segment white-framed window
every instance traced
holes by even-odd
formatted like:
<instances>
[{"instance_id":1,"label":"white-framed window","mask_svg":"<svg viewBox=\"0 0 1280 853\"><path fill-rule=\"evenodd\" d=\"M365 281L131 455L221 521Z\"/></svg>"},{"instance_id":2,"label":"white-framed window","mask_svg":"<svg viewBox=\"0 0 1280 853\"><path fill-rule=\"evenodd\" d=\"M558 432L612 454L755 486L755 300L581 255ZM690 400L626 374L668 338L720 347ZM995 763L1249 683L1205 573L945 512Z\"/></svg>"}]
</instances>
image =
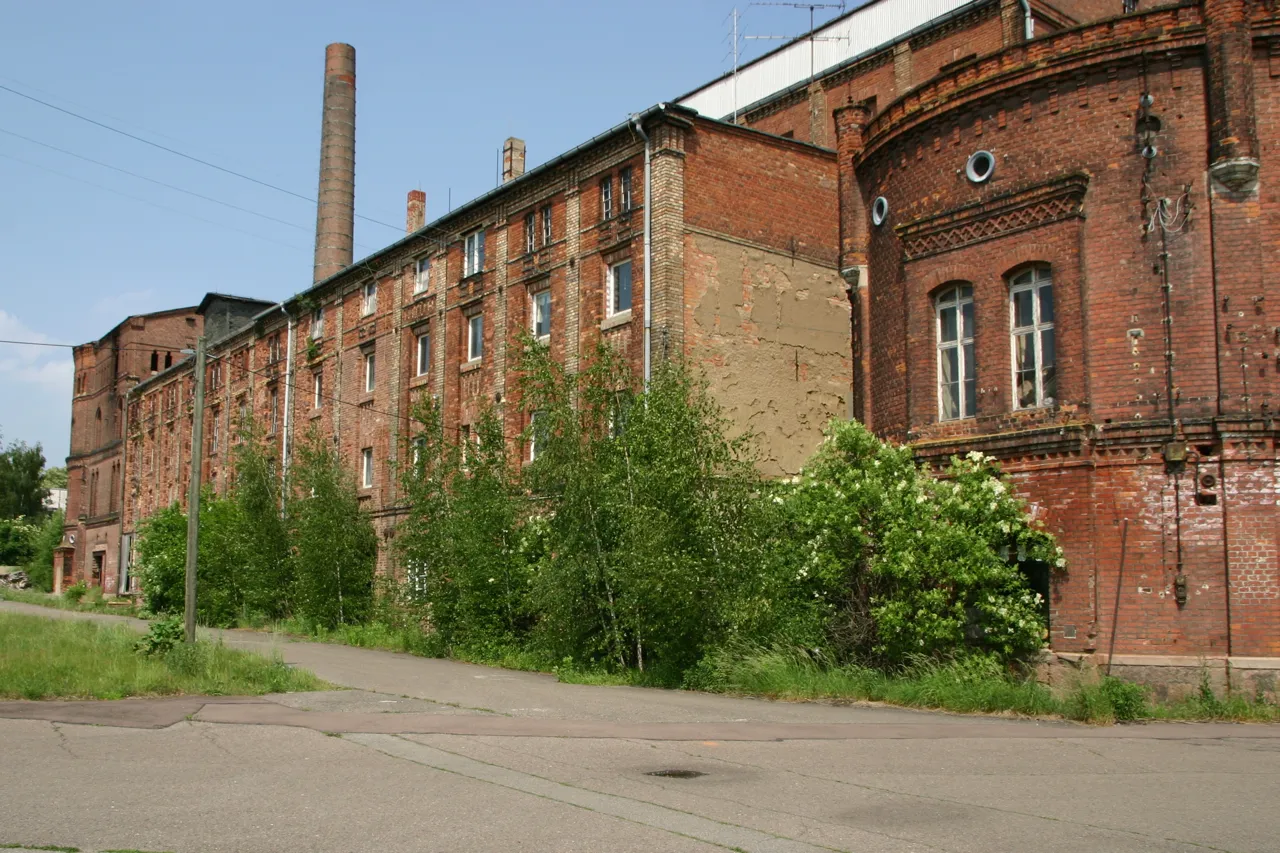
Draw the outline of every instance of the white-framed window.
<instances>
[{"instance_id":1,"label":"white-framed window","mask_svg":"<svg viewBox=\"0 0 1280 853\"><path fill-rule=\"evenodd\" d=\"M430 334L426 331L416 336L416 376L423 376L429 373L431 362Z\"/></svg>"},{"instance_id":2,"label":"white-framed window","mask_svg":"<svg viewBox=\"0 0 1280 853\"><path fill-rule=\"evenodd\" d=\"M1037 266L1019 273L1010 282L1011 343L1015 408L1028 408L1053 405L1056 400L1056 346L1051 272L1047 266Z\"/></svg>"},{"instance_id":3,"label":"white-framed window","mask_svg":"<svg viewBox=\"0 0 1280 853\"><path fill-rule=\"evenodd\" d=\"M413 292L415 295L427 292L429 288L430 270L430 259L427 255L417 259L415 267L415 275Z\"/></svg>"},{"instance_id":4,"label":"white-framed window","mask_svg":"<svg viewBox=\"0 0 1280 853\"><path fill-rule=\"evenodd\" d=\"M324 309L322 305L313 309L311 317L311 322L309 335L310 339L315 340L322 338L324 330Z\"/></svg>"},{"instance_id":5,"label":"white-framed window","mask_svg":"<svg viewBox=\"0 0 1280 853\"><path fill-rule=\"evenodd\" d=\"M480 273L484 266L485 240L485 231L482 229L466 235L464 242L464 277L470 276Z\"/></svg>"},{"instance_id":6,"label":"white-framed window","mask_svg":"<svg viewBox=\"0 0 1280 853\"><path fill-rule=\"evenodd\" d=\"M632 305L632 266L631 261L627 260L609 266L606 285L606 295L607 299L606 316L613 316L631 309Z\"/></svg>"},{"instance_id":7,"label":"white-framed window","mask_svg":"<svg viewBox=\"0 0 1280 853\"><path fill-rule=\"evenodd\" d=\"M600 185L601 201L601 221L610 219L613 215L613 193L612 176L607 176L602 180Z\"/></svg>"},{"instance_id":8,"label":"white-framed window","mask_svg":"<svg viewBox=\"0 0 1280 853\"><path fill-rule=\"evenodd\" d=\"M532 332L535 338L541 340L549 337L551 329L551 295L549 287L532 294Z\"/></svg>"},{"instance_id":9,"label":"white-framed window","mask_svg":"<svg viewBox=\"0 0 1280 853\"><path fill-rule=\"evenodd\" d=\"M541 238L543 247L548 246L553 242L554 231L553 230L553 210L551 205L545 205L541 211Z\"/></svg>"},{"instance_id":10,"label":"white-framed window","mask_svg":"<svg viewBox=\"0 0 1280 853\"><path fill-rule=\"evenodd\" d=\"M313 373L313 409L321 409L323 400L323 377L322 372L318 371Z\"/></svg>"},{"instance_id":11,"label":"white-framed window","mask_svg":"<svg viewBox=\"0 0 1280 853\"><path fill-rule=\"evenodd\" d=\"M211 412L211 451L216 453L219 447L220 431L220 411L215 407Z\"/></svg>"},{"instance_id":12,"label":"white-framed window","mask_svg":"<svg viewBox=\"0 0 1280 853\"><path fill-rule=\"evenodd\" d=\"M374 352L365 353L364 360L364 389L366 393L371 393L374 391L376 378L376 361Z\"/></svg>"},{"instance_id":13,"label":"white-framed window","mask_svg":"<svg viewBox=\"0 0 1280 853\"><path fill-rule=\"evenodd\" d=\"M412 463L415 468L421 464L422 460L422 456L425 451L427 438L420 436L414 438L411 445L412 451Z\"/></svg>"},{"instance_id":14,"label":"white-framed window","mask_svg":"<svg viewBox=\"0 0 1280 853\"><path fill-rule=\"evenodd\" d=\"M535 411L530 414L529 429L529 460L534 462L545 449L546 441L544 415L542 411Z\"/></svg>"},{"instance_id":15,"label":"white-framed window","mask_svg":"<svg viewBox=\"0 0 1280 853\"><path fill-rule=\"evenodd\" d=\"M278 428L279 400L277 389L273 388L269 390L269 418L270 434L276 433Z\"/></svg>"},{"instance_id":16,"label":"white-framed window","mask_svg":"<svg viewBox=\"0 0 1280 853\"><path fill-rule=\"evenodd\" d=\"M468 361L472 362L480 360L483 355L483 314L474 314L468 318L468 336L467 345Z\"/></svg>"},{"instance_id":17,"label":"white-framed window","mask_svg":"<svg viewBox=\"0 0 1280 853\"><path fill-rule=\"evenodd\" d=\"M373 448L363 448L361 454L361 478L362 488L372 488L374 476Z\"/></svg>"},{"instance_id":18,"label":"white-framed window","mask_svg":"<svg viewBox=\"0 0 1280 853\"><path fill-rule=\"evenodd\" d=\"M974 347L974 311L972 287L966 284L959 284L948 287L935 299L938 370L939 418L945 420L973 417L976 413L976 371Z\"/></svg>"},{"instance_id":19,"label":"white-framed window","mask_svg":"<svg viewBox=\"0 0 1280 853\"><path fill-rule=\"evenodd\" d=\"M620 172L620 210L625 213L631 210L633 206L633 194L632 171L631 167L625 167Z\"/></svg>"},{"instance_id":20,"label":"white-framed window","mask_svg":"<svg viewBox=\"0 0 1280 853\"><path fill-rule=\"evenodd\" d=\"M531 210L525 217L524 222L525 244L525 252L530 253L534 252L536 248L536 216Z\"/></svg>"}]
</instances>

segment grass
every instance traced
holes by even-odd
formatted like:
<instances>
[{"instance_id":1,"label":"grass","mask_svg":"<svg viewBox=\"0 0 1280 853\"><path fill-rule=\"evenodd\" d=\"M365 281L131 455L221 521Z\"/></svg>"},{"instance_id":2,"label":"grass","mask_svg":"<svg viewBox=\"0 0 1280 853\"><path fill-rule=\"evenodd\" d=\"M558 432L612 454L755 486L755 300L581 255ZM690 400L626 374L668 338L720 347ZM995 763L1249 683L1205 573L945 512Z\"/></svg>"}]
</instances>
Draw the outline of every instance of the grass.
<instances>
[{"instance_id":1,"label":"grass","mask_svg":"<svg viewBox=\"0 0 1280 853\"><path fill-rule=\"evenodd\" d=\"M328 689L332 686L307 671L290 668L281 661L203 641L191 647L179 645L166 654L144 655L135 650L140 636L124 626L105 626L90 622L53 620L37 616L0 613L0 699L116 699L131 696L190 695L251 695Z\"/></svg>"},{"instance_id":2,"label":"grass","mask_svg":"<svg viewBox=\"0 0 1280 853\"><path fill-rule=\"evenodd\" d=\"M1083 679L1070 690L1054 690L981 661L925 662L895 674L857 666L826 666L806 656L784 650L748 649L712 656L687 678L688 687L709 691L795 701L814 700L838 702L872 701L905 707L973 714L1008 714L1031 717L1063 718L1096 724L1141 720L1280 722L1280 704L1234 694L1220 698L1205 684L1197 695L1170 703L1153 703L1144 687L1114 678ZM445 650L434 635L410 624L391 624L379 621L329 630L291 618L274 624L258 623L241 625L316 641L403 652L426 657L446 657L470 663L514 670L554 674L562 683L659 687L672 686L654 673L581 668L572 661L556 661L536 651L510 646Z\"/></svg>"},{"instance_id":3,"label":"grass","mask_svg":"<svg viewBox=\"0 0 1280 853\"><path fill-rule=\"evenodd\" d=\"M892 675L863 667L830 667L787 651L757 650L745 654L717 656L700 668L698 686L715 691L793 700L873 701L908 707L966 713L1002 713L1036 717L1059 717L1097 724L1136 720L1213 720L1247 722L1280 722L1280 705L1235 694L1223 699L1216 696L1206 683L1198 696L1168 704L1152 703L1143 687L1113 678L1083 679L1070 690L1056 692L1030 679L1010 674L985 661L928 662Z\"/></svg>"},{"instance_id":4,"label":"grass","mask_svg":"<svg viewBox=\"0 0 1280 853\"><path fill-rule=\"evenodd\" d=\"M107 604L98 588L93 588L82 598L77 601L60 595L33 590L17 590L6 588L0 588L0 600L7 600L65 610L135 616L140 609L132 603L128 605Z\"/></svg>"}]
</instances>

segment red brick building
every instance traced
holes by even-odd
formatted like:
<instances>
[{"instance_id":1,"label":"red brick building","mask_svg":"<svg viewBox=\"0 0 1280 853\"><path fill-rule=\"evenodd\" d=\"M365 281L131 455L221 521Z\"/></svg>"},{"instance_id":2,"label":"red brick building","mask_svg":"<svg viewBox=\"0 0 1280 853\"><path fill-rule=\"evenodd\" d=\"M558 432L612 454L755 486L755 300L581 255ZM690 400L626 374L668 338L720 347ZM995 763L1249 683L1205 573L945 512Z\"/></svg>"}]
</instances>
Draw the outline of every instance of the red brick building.
<instances>
[{"instance_id":1,"label":"red brick building","mask_svg":"<svg viewBox=\"0 0 1280 853\"><path fill-rule=\"evenodd\" d=\"M54 587L57 592L77 581L100 587L109 594L127 590L129 539L121 540L122 511L128 511L129 494L124 488L124 438L128 427L124 402L136 385L183 362L198 336L205 331L217 332L249 310L260 310L265 303L211 294L200 305L129 317L97 341L75 348L70 454L67 459L68 489L63 540L55 555Z\"/></svg>"},{"instance_id":2,"label":"red brick building","mask_svg":"<svg viewBox=\"0 0 1280 853\"><path fill-rule=\"evenodd\" d=\"M644 374L647 341L652 362L681 357L704 366L713 391L735 422L761 433L766 464L777 473L795 471L819 441L825 421L849 412L849 305L836 267L837 211L835 156L830 150L704 118L677 106L659 106L522 175L513 156L504 185L424 226L420 193L409 194L409 235L210 343L207 372L204 479L225 489L227 442L241 413L252 412L287 458L289 444L311 429L331 438L349 465L385 539L405 508L398 473L406 452L407 417L415 401L428 394L441 405L447 430L466 437L487 406L501 413L513 453L528 454L518 441L529 416L514 397L513 352L524 332L546 339L555 357L573 370L602 340L626 356L638 377ZM191 364L184 362L141 383L130 396L124 531L164 505L185 499L185 470L168 464L170 449L190 442Z\"/></svg>"},{"instance_id":3,"label":"red brick building","mask_svg":"<svg viewBox=\"0 0 1280 853\"><path fill-rule=\"evenodd\" d=\"M735 423L761 434L770 472L793 472L814 447L826 418L851 412L886 437L911 443L926 461L977 450L1000 458L1067 551L1051 578L1051 644L1063 658L1115 650L1117 664L1194 673L1203 658L1265 676L1280 660L1274 411L1280 336L1260 273L1280 246L1261 153L1272 138L1280 22L1263 9L1218 0L1146 7L1117 0L876 0L667 105L660 105L525 173L523 142L508 140L503 186L426 225L422 194L409 193L406 238L354 264L350 247L355 51L332 45L328 56L314 286L211 341L205 431L206 480L226 489L226 445L239 412L255 412L287 461L291 442L312 427L333 438L387 539L404 507L396 472L406 451L402 426L415 397L434 396L450 429L464 436L486 405L501 412L515 454L526 423L512 386L512 350L522 329L543 337L571 371L599 340L622 350L642 374L647 363L681 356L701 365ZM184 362L145 381L130 396L123 479L123 531L184 493L185 470L164 461L190 438L190 366Z\"/></svg>"},{"instance_id":4,"label":"red brick building","mask_svg":"<svg viewBox=\"0 0 1280 853\"><path fill-rule=\"evenodd\" d=\"M841 268L855 285L855 414L884 436L911 443L926 460L977 450L999 458L1063 544L1068 560L1052 579L1051 646L1063 654L1115 651L1117 664L1198 669L1204 659L1272 679L1280 656L1280 536L1276 464L1280 326L1265 270L1277 262L1279 198L1264 153L1280 132L1280 18L1261 6L1208 0L1149 9L1001 47L940 71L905 94L887 99L855 92L834 113L841 174Z\"/></svg>"}]
</instances>

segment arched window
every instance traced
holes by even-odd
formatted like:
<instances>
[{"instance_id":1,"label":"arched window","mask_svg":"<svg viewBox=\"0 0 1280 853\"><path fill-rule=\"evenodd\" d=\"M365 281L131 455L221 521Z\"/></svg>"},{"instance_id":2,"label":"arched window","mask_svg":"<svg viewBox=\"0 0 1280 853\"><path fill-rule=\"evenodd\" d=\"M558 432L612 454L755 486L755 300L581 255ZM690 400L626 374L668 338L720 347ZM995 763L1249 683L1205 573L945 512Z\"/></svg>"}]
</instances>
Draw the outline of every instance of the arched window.
<instances>
[{"instance_id":1,"label":"arched window","mask_svg":"<svg viewBox=\"0 0 1280 853\"><path fill-rule=\"evenodd\" d=\"M974 417L976 413L976 370L974 350L974 312L972 286L967 284L956 284L941 291L935 299L936 321L937 328L939 415L940 420Z\"/></svg>"},{"instance_id":2,"label":"arched window","mask_svg":"<svg viewBox=\"0 0 1280 853\"><path fill-rule=\"evenodd\" d=\"M1056 348L1052 280L1049 266L1038 266L1026 270L1013 277L1010 283L1011 336L1014 398L1017 409L1053 405L1057 399L1056 381Z\"/></svg>"}]
</instances>

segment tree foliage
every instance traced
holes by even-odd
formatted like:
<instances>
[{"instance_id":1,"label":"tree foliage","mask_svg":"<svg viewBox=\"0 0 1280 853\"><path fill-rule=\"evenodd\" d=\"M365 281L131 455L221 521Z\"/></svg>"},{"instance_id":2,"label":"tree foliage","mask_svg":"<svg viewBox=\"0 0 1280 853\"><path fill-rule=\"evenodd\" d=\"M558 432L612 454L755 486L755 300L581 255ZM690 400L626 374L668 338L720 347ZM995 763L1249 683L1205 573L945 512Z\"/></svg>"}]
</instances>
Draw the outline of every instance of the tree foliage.
<instances>
[{"instance_id":1,"label":"tree foliage","mask_svg":"<svg viewBox=\"0 0 1280 853\"><path fill-rule=\"evenodd\" d=\"M376 533L369 515L360 506L352 474L345 470L336 454L317 431L312 431L296 448L289 486L288 520L295 580L294 613L312 624L326 628L366 621L372 613L376 562L378 550Z\"/></svg>"},{"instance_id":2,"label":"tree foliage","mask_svg":"<svg viewBox=\"0 0 1280 853\"><path fill-rule=\"evenodd\" d=\"M1042 647L1044 626L1039 615L1040 598L1027 587L1015 559L1059 562L1061 553L1047 533L1029 523L1023 502L1013 495L990 458L976 452L952 461L940 479L919 468L909 449L883 443L857 422L833 423L825 441L793 489L781 499L790 524L789 538L800 558L794 578L798 595L813 598L828 614L830 643L839 657L865 662L899 664L913 657L939 657L971 650L1013 660Z\"/></svg>"},{"instance_id":3,"label":"tree foliage","mask_svg":"<svg viewBox=\"0 0 1280 853\"><path fill-rule=\"evenodd\" d=\"M45 513L44 502L48 491L41 481L45 460L40 444L31 446L21 442L12 442L0 452L0 519L11 519L19 517L35 518Z\"/></svg>"}]
</instances>

